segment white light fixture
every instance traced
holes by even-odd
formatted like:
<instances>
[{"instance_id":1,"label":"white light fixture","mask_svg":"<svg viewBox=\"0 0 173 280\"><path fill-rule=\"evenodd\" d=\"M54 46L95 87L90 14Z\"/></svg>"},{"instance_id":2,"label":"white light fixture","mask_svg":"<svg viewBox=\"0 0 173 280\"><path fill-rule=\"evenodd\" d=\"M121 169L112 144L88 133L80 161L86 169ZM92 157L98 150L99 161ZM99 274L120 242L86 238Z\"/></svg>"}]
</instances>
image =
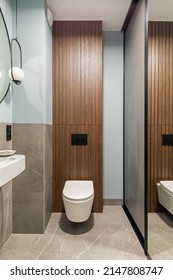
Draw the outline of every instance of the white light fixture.
<instances>
[{"instance_id":1,"label":"white light fixture","mask_svg":"<svg viewBox=\"0 0 173 280\"><path fill-rule=\"evenodd\" d=\"M20 45L17 39L13 38L11 41L10 47L11 55L11 67L8 74L9 74L10 79L17 85L19 85L22 81L24 78L24 71L22 69L22 50ZM18 46L20 54L20 67L13 66L13 55L12 50L13 42L16 42Z\"/></svg>"},{"instance_id":2,"label":"white light fixture","mask_svg":"<svg viewBox=\"0 0 173 280\"><path fill-rule=\"evenodd\" d=\"M11 41L10 45L11 61L11 67L8 73L9 76L11 80L12 81L17 85L19 85L22 81L24 78L24 71L22 69L22 51L21 47L17 38L17 0L16 1L16 38L13 38ZM20 57L19 55L20 61L20 67L14 66L13 65L13 45L14 41L17 45L19 50Z\"/></svg>"},{"instance_id":3,"label":"white light fixture","mask_svg":"<svg viewBox=\"0 0 173 280\"><path fill-rule=\"evenodd\" d=\"M24 72L21 68L17 67L13 67L9 70L9 74L8 72L10 78L15 84L19 85L22 81L24 78Z\"/></svg>"}]
</instances>

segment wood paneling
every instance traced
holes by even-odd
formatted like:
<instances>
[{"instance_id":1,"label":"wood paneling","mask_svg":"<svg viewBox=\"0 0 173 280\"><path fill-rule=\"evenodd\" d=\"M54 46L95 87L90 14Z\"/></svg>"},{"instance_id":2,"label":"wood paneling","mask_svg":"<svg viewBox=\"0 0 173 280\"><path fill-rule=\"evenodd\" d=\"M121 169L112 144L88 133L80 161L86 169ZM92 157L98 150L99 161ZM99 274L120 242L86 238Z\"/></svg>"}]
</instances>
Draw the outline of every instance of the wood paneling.
<instances>
[{"instance_id":1,"label":"wood paneling","mask_svg":"<svg viewBox=\"0 0 173 280\"><path fill-rule=\"evenodd\" d=\"M54 79L54 86L55 90L58 94L54 94L54 124L102 124L102 22L83 21L79 22L75 21L58 21L54 23L53 32L54 57L53 59L56 66L56 79Z\"/></svg>"},{"instance_id":2,"label":"wood paneling","mask_svg":"<svg viewBox=\"0 0 173 280\"><path fill-rule=\"evenodd\" d=\"M62 190L66 180L93 180L94 184L95 194L93 209L94 212L102 212L103 205L102 192L102 23L98 21L56 21L53 27L53 130L54 135L53 139L54 155L53 163L54 211L60 212L64 211L62 197ZM88 134L88 146L71 146L71 133L84 133Z\"/></svg>"},{"instance_id":3,"label":"wood paneling","mask_svg":"<svg viewBox=\"0 0 173 280\"><path fill-rule=\"evenodd\" d=\"M162 146L162 134L173 134L173 61L173 22L149 22L148 60L148 191L148 208L149 212L156 212L162 209L158 202L156 183L162 180L173 180L173 146Z\"/></svg>"}]
</instances>

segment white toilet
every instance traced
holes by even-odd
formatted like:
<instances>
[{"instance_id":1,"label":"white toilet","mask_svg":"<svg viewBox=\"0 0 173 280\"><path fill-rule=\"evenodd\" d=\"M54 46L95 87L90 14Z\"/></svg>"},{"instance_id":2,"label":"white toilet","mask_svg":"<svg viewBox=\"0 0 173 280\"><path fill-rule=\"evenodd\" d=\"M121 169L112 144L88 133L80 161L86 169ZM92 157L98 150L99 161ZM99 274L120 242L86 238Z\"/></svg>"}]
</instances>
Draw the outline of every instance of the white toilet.
<instances>
[{"instance_id":1,"label":"white toilet","mask_svg":"<svg viewBox=\"0 0 173 280\"><path fill-rule=\"evenodd\" d=\"M157 183L158 197L160 205L161 203L173 216L173 181L160 181L160 183Z\"/></svg>"},{"instance_id":2,"label":"white toilet","mask_svg":"<svg viewBox=\"0 0 173 280\"><path fill-rule=\"evenodd\" d=\"M70 180L71 181L66 181L64 186L62 195L66 214L68 219L73 222L82 222L86 221L89 217L90 216L94 198L94 190L93 183L92 181Z\"/></svg>"}]
</instances>

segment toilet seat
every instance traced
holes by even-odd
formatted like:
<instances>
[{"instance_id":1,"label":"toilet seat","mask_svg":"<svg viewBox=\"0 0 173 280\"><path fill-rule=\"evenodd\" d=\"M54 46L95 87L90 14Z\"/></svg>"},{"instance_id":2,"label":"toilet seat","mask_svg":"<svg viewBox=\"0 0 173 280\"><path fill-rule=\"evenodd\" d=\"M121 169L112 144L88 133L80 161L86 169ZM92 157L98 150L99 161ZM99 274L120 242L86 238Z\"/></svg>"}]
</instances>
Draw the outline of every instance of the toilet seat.
<instances>
[{"instance_id":1,"label":"toilet seat","mask_svg":"<svg viewBox=\"0 0 173 280\"><path fill-rule=\"evenodd\" d=\"M173 181L160 181L160 184L163 189L172 195L173 195Z\"/></svg>"},{"instance_id":2,"label":"toilet seat","mask_svg":"<svg viewBox=\"0 0 173 280\"><path fill-rule=\"evenodd\" d=\"M94 192L93 183L92 181L83 181L69 180L71 181L66 181L65 184L63 191L63 195L66 199L76 201L80 201L87 200L93 197L94 196Z\"/></svg>"}]
</instances>

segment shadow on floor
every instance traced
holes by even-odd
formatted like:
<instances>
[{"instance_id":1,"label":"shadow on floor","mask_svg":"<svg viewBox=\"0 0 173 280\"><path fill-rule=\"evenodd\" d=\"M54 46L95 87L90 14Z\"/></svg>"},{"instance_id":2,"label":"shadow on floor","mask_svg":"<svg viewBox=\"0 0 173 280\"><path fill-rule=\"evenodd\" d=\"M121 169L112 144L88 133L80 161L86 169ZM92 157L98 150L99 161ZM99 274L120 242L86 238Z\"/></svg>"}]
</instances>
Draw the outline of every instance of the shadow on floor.
<instances>
[{"instance_id":1,"label":"shadow on floor","mask_svg":"<svg viewBox=\"0 0 173 280\"><path fill-rule=\"evenodd\" d=\"M169 212L165 210L165 212L159 212L157 213L158 215L164 223L173 228L173 215L169 213Z\"/></svg>"},{"instance_id":2,"label":"shadow on floor","mask_svg":"<svg viewBox=\"0 0 173 280\"><path fill-rule=\"evenodd\" d=\"M94 224L94 218L92 212L88 220L84 222L78 223L72 222L68 220L65 213L62 213L60 220L60 228L66 233L74 235L78 235L83 234L88 232L93 228Z\"/></svg>"}]
</instances>

